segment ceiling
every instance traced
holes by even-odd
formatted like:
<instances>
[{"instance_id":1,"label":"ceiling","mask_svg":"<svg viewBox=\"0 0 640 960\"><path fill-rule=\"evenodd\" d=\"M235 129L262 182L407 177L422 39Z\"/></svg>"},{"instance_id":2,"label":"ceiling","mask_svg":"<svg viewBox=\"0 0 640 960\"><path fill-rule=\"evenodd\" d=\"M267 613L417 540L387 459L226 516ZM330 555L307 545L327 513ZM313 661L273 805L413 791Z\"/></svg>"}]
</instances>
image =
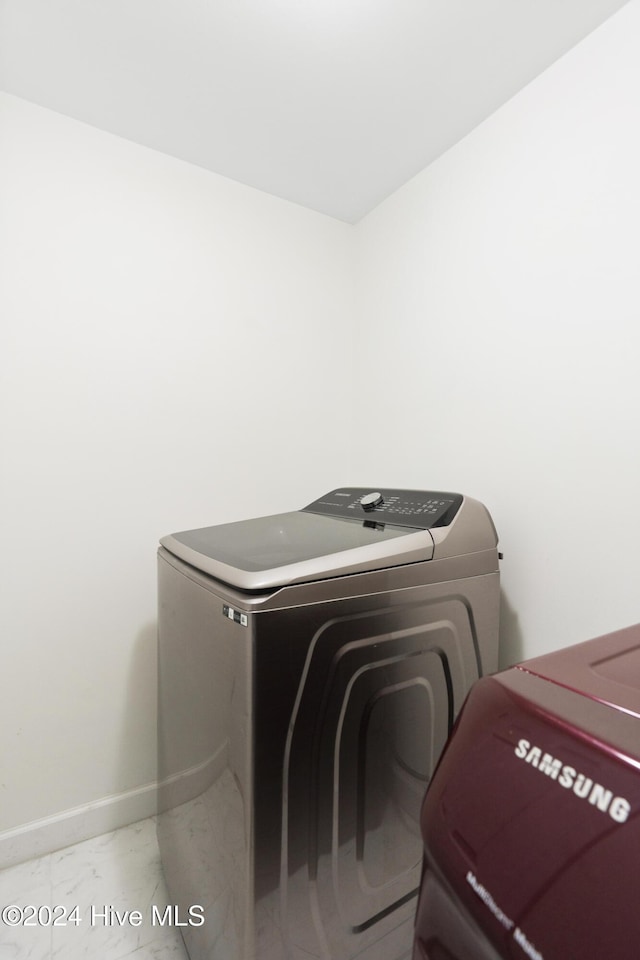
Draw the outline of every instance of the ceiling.
<instances>
[{"instance_id":1,"label":"ceiling","mask_svg":"<svg viewBox=\"0 0 640 960\"><path fill-rule=\"evenodd\" d=\"M355 222L461 138L543 70L625 4L625 0L0 0L0 87L6 91L89 124L348 222Z\"/></svg>"}]
</instances>

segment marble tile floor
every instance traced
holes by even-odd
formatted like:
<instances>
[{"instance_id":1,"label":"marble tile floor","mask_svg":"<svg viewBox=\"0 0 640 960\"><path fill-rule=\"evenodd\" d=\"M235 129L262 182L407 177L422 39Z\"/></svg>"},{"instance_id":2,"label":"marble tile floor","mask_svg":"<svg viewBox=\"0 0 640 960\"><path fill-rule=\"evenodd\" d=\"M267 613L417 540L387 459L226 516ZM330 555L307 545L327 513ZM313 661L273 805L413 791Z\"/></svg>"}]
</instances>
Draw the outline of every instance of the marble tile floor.
<instances>
[{"instance_id":1,"label":"marble tile floor","mask_svg":"<svg viewBox=\"0 0 640 960\"><path fill-rule=\"evenodd\" d=\"M43 857L0 871L0 960L188 960L178 927L159 923L168 902L168 896L162 875L153 819L148 819ZM13 905L22 909L22 924L11 926L20 912L5 909ZM43 908L38 915L26 907Z\"/></svg>"}]
</instances>

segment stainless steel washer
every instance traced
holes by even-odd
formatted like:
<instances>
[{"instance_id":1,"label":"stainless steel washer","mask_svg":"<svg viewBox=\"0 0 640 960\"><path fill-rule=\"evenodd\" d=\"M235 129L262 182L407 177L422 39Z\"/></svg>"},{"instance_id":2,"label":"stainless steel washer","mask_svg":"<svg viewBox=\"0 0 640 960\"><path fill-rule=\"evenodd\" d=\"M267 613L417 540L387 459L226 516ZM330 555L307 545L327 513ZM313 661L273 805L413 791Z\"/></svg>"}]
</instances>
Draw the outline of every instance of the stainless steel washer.
<instances>
[{"instance_id":1,"label":"stainless steel washer","mask_svg":"<svg viewBox=\"0 0 640 960\"><path fill-rule=\"evenodd\" d=\"M164 871L191 960L399 960L410 955L422 852L418 813L428 780L467 691L480 675L497 669L499 592L497 537L486 507L474 500L454 493L344 487L331 492L302 510L180 533L162 539L159 554L159 841Z\"/></svg>"}]
</instances>

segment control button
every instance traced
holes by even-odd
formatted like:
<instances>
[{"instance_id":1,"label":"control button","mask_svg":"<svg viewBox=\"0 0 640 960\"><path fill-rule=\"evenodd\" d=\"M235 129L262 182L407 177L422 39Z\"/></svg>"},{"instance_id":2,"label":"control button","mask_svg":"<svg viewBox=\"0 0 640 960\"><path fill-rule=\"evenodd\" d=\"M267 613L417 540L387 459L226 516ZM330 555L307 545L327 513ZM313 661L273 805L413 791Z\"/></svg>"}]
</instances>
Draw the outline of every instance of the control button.
<instances>
[{"instance_id":1,"label":"control button","mask_svg":"<svg viewBox=\"0 0 640 960\"><path fill-rule=\"evenodd\" d=\"M360 503L362 507L365 511L372 510L384 502L383 497L380 492L371 492L361 498Z\"/></svg>"}]
</instances>

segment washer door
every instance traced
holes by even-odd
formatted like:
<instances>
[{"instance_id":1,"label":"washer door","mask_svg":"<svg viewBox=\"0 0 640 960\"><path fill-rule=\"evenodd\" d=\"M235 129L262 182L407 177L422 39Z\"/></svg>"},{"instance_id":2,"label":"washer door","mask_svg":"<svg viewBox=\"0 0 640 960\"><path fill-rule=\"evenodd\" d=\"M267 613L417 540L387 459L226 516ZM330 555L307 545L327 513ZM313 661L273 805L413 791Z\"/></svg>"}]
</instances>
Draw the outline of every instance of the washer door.
<instances>
[{"instance_id":1,"label":"washer door","mask_svg":"<svg viewBox=\"0 0 640 960\"><path fill-rule=\"evenodd\" d=\"M283 847L281 889L290 956L323 956L348 960L365 951L366 960L392 960L407 953L423 856L418 816L427 783L446 740L454 716L477 673L475 658L462 653L474 649L467 612L460 600L446 600L330 621L316 634L309 650L286 744L283 807Z\"/></svg>"}]
</instances>

